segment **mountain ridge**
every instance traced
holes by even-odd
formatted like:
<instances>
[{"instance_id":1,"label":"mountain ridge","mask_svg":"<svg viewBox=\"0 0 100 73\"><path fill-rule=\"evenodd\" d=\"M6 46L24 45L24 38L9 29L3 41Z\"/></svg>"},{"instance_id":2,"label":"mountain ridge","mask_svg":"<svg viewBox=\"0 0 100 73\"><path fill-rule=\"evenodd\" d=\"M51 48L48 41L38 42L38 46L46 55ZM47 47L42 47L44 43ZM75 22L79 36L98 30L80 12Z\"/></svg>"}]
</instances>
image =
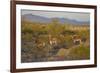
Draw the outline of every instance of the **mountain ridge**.
<instances>
[{"instance_id":1,"label":"mountain ridge","mask_svg":"<svg viewBox=\"0 0 100 73\"><path fill-rule=\"evenodd\" d=\"M50 23L52 20L53 19L55 18L49 18L37 15L29 14L23 14L25 15L21 15L21 19L25 21L34 22L48 23ZM90 22L88 21L78 21L74 19L64 18L58 17L54 17L59 20L60 23L64 23L73 24L90 24Z\"/></svg>"}]
</instances>

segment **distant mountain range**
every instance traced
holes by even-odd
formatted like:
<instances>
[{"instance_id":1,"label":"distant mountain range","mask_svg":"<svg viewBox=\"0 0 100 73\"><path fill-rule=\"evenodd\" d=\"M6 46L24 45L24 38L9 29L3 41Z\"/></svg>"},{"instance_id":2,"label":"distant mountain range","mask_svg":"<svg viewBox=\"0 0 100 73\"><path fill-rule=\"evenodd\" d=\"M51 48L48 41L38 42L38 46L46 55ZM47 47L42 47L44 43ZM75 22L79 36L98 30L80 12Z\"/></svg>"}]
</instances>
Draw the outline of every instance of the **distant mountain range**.
<instances>
[{"instance_id":1,"label":"distant mountain range","mask_svg":"<svg viewBox=\"0 0 100 73\"><path fill-rule=\"evenodd\" d=\"M22 20L24 21L35 22L48 23L52 21L52 19L55 19L53 18L49 18L41 16L30 14L25 14L21 16ZM88 21L78 21L74 19L73 20L68 18L64 18L56 17L56 19L58 19L60 23L64 23L73 24L90 24L90 22Z\"/></svg>"}]
</instances>

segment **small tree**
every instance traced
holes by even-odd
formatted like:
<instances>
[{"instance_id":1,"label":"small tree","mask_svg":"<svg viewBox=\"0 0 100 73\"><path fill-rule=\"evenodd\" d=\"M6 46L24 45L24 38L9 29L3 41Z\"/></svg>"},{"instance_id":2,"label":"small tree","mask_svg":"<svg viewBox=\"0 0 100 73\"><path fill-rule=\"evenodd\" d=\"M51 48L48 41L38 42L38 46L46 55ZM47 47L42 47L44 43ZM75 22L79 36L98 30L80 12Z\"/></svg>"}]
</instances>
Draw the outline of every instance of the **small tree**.
<instances>
[{"instance_id":1,"label":"small tree","mask_svg":"<svg viewBox=\"0 0 100 73\"><path fill-rule=\"evenodd\" d=\"M61 31L62 33L65 29L65 26L59 22L60 21L56 18L54 19L52 19L52 21L50 25L49 26L49 33L52 35L57 35L57 36L61 34Z\"/></svg>"}]
</instances>

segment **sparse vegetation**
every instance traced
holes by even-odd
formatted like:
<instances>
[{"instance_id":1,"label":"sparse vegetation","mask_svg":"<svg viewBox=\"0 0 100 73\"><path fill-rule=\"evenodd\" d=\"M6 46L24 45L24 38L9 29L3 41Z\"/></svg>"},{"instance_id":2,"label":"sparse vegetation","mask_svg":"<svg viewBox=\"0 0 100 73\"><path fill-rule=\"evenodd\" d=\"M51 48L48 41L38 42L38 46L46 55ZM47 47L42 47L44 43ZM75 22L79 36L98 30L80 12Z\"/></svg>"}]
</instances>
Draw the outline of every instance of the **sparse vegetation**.
<instances>
[{"instance_id":1,"label":"sparse vegetation","mask_svg":"<svg viewBox=\"0 0 100 73\"><path fill-rule=\"evenodd\" d=\"M53 19L51 23L30 22L22 21L21 26L21 62L38 62L42 61L40 62L47 61L55 61L72 60L78 60L89 59L90 57L90 40L89 40L90 38L89 33L90 35L89 25L74 25L65 23L63 24L58 21L60 20L54 19Z\"/></svg>"}]
</instances>

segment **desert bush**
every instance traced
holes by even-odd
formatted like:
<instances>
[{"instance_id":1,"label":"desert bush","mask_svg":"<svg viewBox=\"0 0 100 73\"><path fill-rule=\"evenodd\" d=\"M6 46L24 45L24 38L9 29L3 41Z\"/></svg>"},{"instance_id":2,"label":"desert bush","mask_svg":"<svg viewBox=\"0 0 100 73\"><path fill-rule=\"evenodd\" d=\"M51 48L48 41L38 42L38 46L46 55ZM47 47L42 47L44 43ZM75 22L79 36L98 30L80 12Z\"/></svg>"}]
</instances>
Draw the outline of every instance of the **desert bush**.
<instances>
[{"instance_id":1,"label":"desert bush","mask_svg":"<svg viewBox=\"0 0 100 73\"><path fill-rule=\"evenodd\" d=\"M71 49L69 55L68 54L69 59L74 60L89 59L90 57L90 48L86 47L82 45L79 46Z\"/></svg>"},{"instance_id":2,"label":"desert bush","mask_svg":"<svg viewBox=\"0 0 100 73\"><path fill-rule=\"evenodd\" d=\"M89 34L89 29L84 30L81 28L80 30L79 27L83 27L82 26L76 25L72 25L65 23L66 24L61 24L58 19L52 19L52 22L48 23L32 22L28 22L22 21L21 30L21 49L22 47L21 51L22 57L21 55L22 61L23 62L34 62L47 61L51 59L53 60L51 61L60 60L60 59L65 60L63 59L68 60L89 59L90 57L89 41L90 35L89 37L90 32ZM82 41L83 43L84 41L83 45L79 44L80 45L76 47L73 43L73 41L72 36L74 35L78 35ZM57 42L57 44L55 45L50 45L49 41L50 41L48 36L50 35L54 38L56 38ZM44 42L45 44L45 46L39 46L39 45ZM84 26L84 27L88 28L88 26ZM72 29L75 27L77 29ZM26 59L28 58L29 60ZM78 30L77 28L78 27Z\"/></svg>"}]
</instances>

